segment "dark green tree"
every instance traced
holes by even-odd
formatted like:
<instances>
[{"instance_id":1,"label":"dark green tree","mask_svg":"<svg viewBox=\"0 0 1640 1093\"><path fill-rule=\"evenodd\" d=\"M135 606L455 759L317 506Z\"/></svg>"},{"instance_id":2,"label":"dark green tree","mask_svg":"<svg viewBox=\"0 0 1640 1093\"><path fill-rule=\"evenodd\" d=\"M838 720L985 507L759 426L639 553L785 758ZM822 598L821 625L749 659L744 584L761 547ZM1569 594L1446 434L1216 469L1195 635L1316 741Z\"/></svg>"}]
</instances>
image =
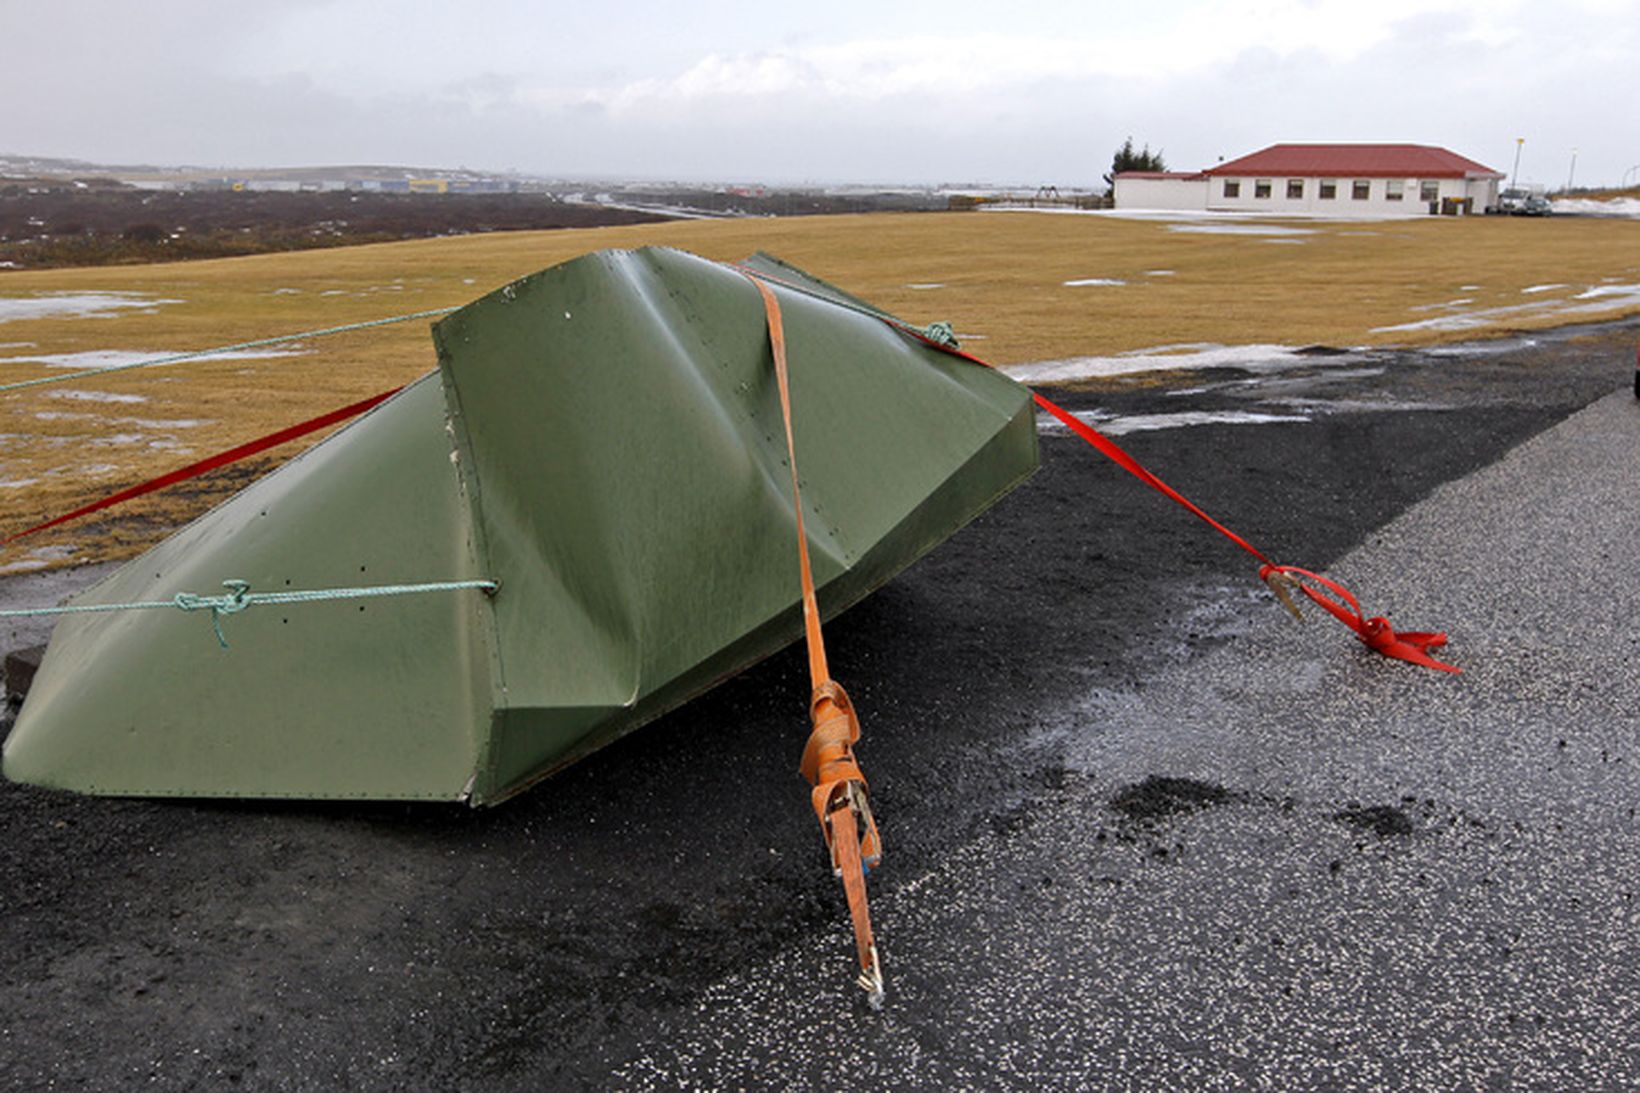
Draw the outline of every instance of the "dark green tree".
<instances>
[{"instance_id":1,"label":"dark green tree","mask_svg":"<svg viewBox=\"0 0 1640 1093\"><path fill-rule=\"evenodd\" d=\"M1107 185L1112 184L1114 175L1128 171L1165 171L1166 167L1161 151L1151 153L1147 143L1140 152L1134 149L1131 135L1115 153L1110 173L1105 174L1103 178Z\"/></svg>"}]
</instances>

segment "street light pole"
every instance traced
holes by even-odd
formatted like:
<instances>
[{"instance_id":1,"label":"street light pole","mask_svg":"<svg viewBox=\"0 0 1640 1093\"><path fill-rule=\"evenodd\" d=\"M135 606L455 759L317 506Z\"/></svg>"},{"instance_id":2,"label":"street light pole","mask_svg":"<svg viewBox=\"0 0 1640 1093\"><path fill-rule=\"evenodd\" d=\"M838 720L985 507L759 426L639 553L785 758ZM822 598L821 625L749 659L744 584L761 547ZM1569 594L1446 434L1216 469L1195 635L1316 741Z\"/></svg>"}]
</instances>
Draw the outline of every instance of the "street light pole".
<instances>
[{"instance_id":1,"label":"street light pole","mask_svg":"<svg viewBox=\"0 0 1640 1093\"><path fill-rule=\"evenodd\" d=\"M1511 176L1511 188L1516 188L1518 181L1518 170L1521 152L1521 149L1524 143L1524 138L1517 138L1517 149Z\"/></svg>"},{"instance_id":2,"label":"street light pole","mask_svg":"<svg viewBox=\"0 0 1640 1093\"><path fill-rule=\"evenodd\" d=\"M1574 147L1571 154L1571 164L1569 170L1566 189L1569 193L1572 188L1578 149Z\"/></svg>"}]
</instances>

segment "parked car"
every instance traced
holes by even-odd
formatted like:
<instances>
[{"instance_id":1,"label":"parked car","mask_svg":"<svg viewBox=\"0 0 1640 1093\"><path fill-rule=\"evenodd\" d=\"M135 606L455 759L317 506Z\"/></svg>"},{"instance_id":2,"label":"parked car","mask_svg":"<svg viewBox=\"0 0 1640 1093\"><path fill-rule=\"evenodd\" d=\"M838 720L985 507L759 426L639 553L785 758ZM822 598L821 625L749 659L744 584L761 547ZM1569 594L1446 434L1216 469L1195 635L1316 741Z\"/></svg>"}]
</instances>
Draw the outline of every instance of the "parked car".
<instances>
[{"instance_id":1,"label":"parked car","mask_svg":"<svg viewBox=\"0 0 1640 1093\"><path fill-rule=\"evenodd\" d=\"M1509 188L1501 191L1496 205L1488 208L1485 212L1496 214L1537 216L1548 215L1552 210L1551 202L1541 194L1518 188Z\"/></svg>"}]
</instances>

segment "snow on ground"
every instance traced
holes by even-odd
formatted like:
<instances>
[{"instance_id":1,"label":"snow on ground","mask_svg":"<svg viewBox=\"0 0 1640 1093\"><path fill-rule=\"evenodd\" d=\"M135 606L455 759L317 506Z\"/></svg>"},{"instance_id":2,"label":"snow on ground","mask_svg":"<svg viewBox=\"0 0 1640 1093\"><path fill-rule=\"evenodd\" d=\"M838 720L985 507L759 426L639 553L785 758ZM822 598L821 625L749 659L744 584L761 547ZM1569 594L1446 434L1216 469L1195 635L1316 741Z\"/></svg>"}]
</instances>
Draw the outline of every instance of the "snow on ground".
<instances>
[{"instance_id":1,"label":"snow on ground","mask_svg":"<svg viewBox=\"0 0 1640 1093\"><path fill-rule=\"evenodd\" d=\"M1415 312L1423 312L1450 309L1473 303L1474 297L1462 297L1456 299L1439 303L1418 305L1409 309Z\"/></svg>"},{"instance_id":2,"label":"snow on ground","mask_svg":"<svg viewBox=\"0 0 1640 1093\"><path fill-rule=\"evenodd\" d=\"M1608 284L1603 286L1592 287L1576 295L1573 299L1589 299L1613 297L1626 297L1640 295L1640 285Z\"/></svg>"},{"instance_id":3,"label":"snow on ground","mask_svg":"<svg viewBox=\"0 0 1640 1093\"><path fill-rule=\"evenodd\" d=\"M1267 344L1236 346L1199 343L1186 345L1165 346L1108 356L1093 356L1006 366L1001 370L1019 382L1029 384L1051 384L1142 372L1230 367L1252 370L1285 368L1305 359L1294 347Z\"/></svg>"},{"instance_id":4,"label":"snow on ground","mask_svg":"<svg viewBox=\"0 0 1640 1093\"><path fill-rule=\"evenodd\" d=\"M108 369L181 355L175 351L125 350L94 350L73 353L51 354L26 354L0 358L0 364L19 363L43 364L49 367L82 370ZM258 349L214 353L205 358L214 360L279 358L304 355L307 351L300 349Z\"/></svg>"},{"instance_id":5,"label":"snow on ground","mask_svg":"<svg viewBox=\"0 0 1640 1093\"><path fill-rule=\"evenodd\" d=\"M1640 307L1640 284L1603 284L1588 288L1567 298L1544 298L1521 304L1484 308L1405 323L1372 328L1372 333L1386 333L1420 331L1456 331L1478 329L1504 321L1591 315L1627 307ZM1547 285L1528 288L1525 293L1572 287L1568 285Z\"/></svg>"},{"instance_id":6,"label":"snow on ground","mask_svg":"<svg viewBox=\"0 0 1640 1093\"><path fill-rule=\"evenodd\" d=\"M210 423L210 419L150 419L130 417L112 419L114 424L129 424L148 429L187 429L194 428Z\"/></svg>"},{"instance_id":7,"label":"snow on ground","mask_svg":"<svg viewBox=\"0 0 1640 1093\"><path fill-rule=\"evenodd\" d=\"M924 291L940 289L945 287L944 283L930 283L909 283L903 286L908 289Z\"/></svg>"},{"instance_id":8,"label":"snow on ground","mask_svg":"<svg viewBox=\"0 0 1640 1093\"><path fill-rule=\"evenodd\" d=\"M1098 277L1063 281L1062 285L1066 287L1097 286L1120 286L1128 284L1125 280Z\"/></svg>"},{"instance_id":9,"label":"snow on ground","mask_svg":"<svg viewBox=\"0 0 1640 1093\"><path fill-rule=\"evenodd\" d=\"M77 545L68 544L41 547L30 550L24 558L0 566L0 575L43 569L54 562L74 557L79 549Z\"/></svg>"},{"instance_id":10,"label":"snow on ground","mask_svg":"<svg viewBox=\"0 0 1640 1093\"><path fill-rule=\"evenodd\" d=\"M142 313L153 313L160 305L179 304L186 301L160 298L144 293L107 291L103 292L64 292L42 293L27 297L0 297L0 323L12 321L49 318L111 318L122 310L136 310Z\"/></svg>"},{"instance_id":11,"label":"snow on ground","mask_svg":"<svg viewBox=\"0 0 1640 1093\"><path fill-rule=\"evenodd\" d=\"M1275 414L1246 411L1196 411L1120 416L1104 410L1077 411L1072 415L1108 436L1118 436L1136 432L1214 424L1255 425L1275 423L1308 422L1310 417L1304 414ZM1049 414L1037 414L1037 429L1044 434L1068 433L1070 428Z\"/></svg>"},{"instance_id":12,"label":"snow on ground","mask_svg":"<svg viewBox=\"0 0 1640 1093\"><path fill-rule=\"evenodd\" d=\"M130 394L122 394L80 389L65 389L47 392L45 397L64 400L132 404L148 402L145 396Z\"/></svg>"},{"instance_id":13,"label":"snow on ground","mask_svg":"<svg viewBox=\"0 0 1640 1093\"><path fill-rule=\"evenodd\" d=\"M1623 217L1627 218L1640 217L1640 199L1632 198L1618 198L1606 200L1558 198L1551 201L1553 212L1559 214L1570 214L1590 216Z\"/></svg>"},{"instance_id":14,"label":"snow on ground","mask_svg":"<svg viewBox=\"0 0 1640 1093\"><path fill-rule=\"evenodd\" d=\"M1191 223L1168 225L1168 231L1179 233L1248 235L1266 236L1302 236L1318 234L1316 229L1298 228L1272 224L1256 223Z\"/></svg>"},{"instance_id":15,"label":"snow on ground","mask_svg":"<svg viewBox=\"0 0 1640 1093\"><path fill-rule=\"evenodd\" d=\"M1522 295L1528 295L1570 287L1566 284L1562 283L1549 283L1529 286L1521 290Z\"/></svg>"}]
</instances>

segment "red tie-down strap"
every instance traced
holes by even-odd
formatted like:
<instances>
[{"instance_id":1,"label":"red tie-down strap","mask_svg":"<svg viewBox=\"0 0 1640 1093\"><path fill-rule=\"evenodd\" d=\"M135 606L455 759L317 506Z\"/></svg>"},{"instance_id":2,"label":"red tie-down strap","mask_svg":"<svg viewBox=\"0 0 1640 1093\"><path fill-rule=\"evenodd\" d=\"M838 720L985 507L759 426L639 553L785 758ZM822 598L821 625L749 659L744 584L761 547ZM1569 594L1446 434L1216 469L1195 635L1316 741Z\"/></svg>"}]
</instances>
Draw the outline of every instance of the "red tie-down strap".
<instances>
[{"instance_id":1,"label":"red tie-down strap","mask_svg":"<svg viewBox=\"0 0 1640 1093\"><path fill-rule=\"evenodd\" d=\"M1339 583L1298 567L1276 565L1247 539L1222 524L1151 472L1122 448L1069 411L1039 393L1033 392L1033 401L1102 454L1153 489L1177 503L1262 563L1259 575L1288 610L1302 619L1287 589L1297 589L1349 627L1366 647L1388 657L1458 675L1462 670L1432 658L1430 650L1447 644L1445 632L1396 632L1383 616L1365 617L1354 595ZM993 367L989 363L912 327L890 321L892 326L934 348L985 367ZM1305 583L1306 578L1336 592L1345 602L1335 600Z\"/></svg>"},{"instance_id":2,"label":"red tie-down strap","mask_svg":"<svg viewBox=\"0 0 1640 1093\"><path fill-rule=\"evenodd\" d=\"M402 388L395 388L248 442L95 501L0 539L0 547L28 536L228 465L361 414L389 398Z\"/></svg>"}]
</instances>

